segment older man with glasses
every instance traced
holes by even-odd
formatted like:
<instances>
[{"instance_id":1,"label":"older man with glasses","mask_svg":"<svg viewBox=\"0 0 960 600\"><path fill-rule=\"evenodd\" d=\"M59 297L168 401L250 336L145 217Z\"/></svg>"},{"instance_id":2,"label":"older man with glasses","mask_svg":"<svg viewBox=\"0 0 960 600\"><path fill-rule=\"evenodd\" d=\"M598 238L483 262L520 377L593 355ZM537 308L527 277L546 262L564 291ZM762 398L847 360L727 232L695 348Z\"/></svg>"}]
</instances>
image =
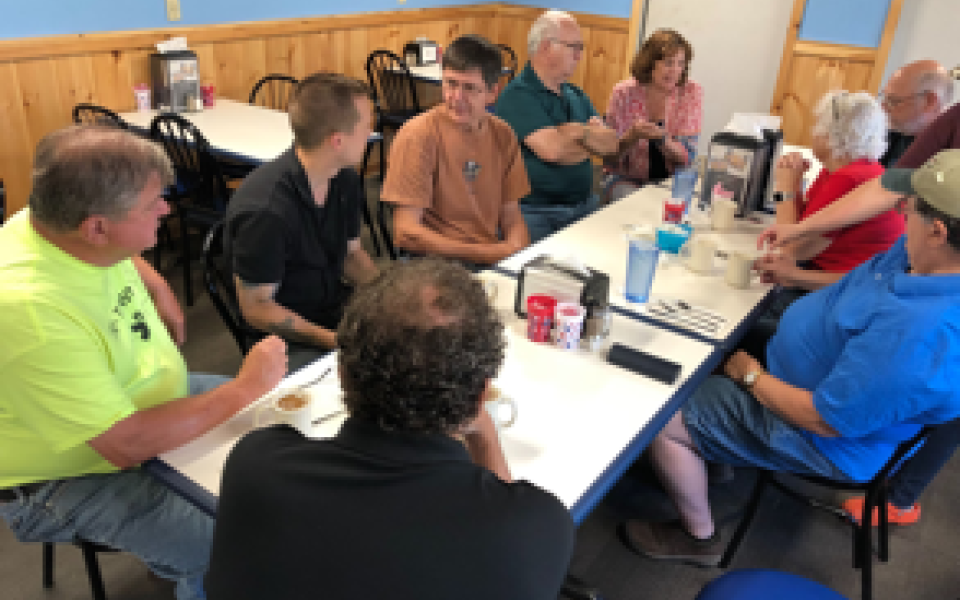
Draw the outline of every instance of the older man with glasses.
<instances>
[{"instance_id":1,"label":"older man with glasses","mask_svg":"<svg viewBox=\"0 0 960 600\"><path fill-rule=\"evenodd\" d=\"M618 142L616 132L606 126L583 91L569 82L583 54L584 46L580 29L572 15L559 11L547 11L534 22L528 37L528 51L531 58L518 77L507 85L496 104L496 113L512 127L521 143L522 152L533 191L521 200L521 209L533 242L549 235L589 214L599 206L599 198L592 193L593 171L590 157L609 155L617 152Z\"/></svg>"},{"instance_id":2,"label":"older man with glasses","mask_svg":"<svg viewBox=\"0 0 960 600\"><path fill-rule=\"evenodd\" d=\"M939 62L932 60L923 60L910 63L900 68L890 77L880 97L881 104L889 119L888 149L880 159L880 163L887 168L894 166L913 141L915 137L936 119L946 107L951 104L953 96L953 82L950 75Z\"/></svg>"}]
</instances>

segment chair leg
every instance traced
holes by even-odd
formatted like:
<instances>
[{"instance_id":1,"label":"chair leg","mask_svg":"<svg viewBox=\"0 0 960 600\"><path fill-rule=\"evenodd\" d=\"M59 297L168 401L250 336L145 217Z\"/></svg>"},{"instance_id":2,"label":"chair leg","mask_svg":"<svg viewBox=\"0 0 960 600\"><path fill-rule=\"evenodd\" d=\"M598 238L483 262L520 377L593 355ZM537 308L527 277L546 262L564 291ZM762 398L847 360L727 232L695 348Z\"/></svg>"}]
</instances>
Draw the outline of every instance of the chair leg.
<instances>
[{"instance_id":1,"label":"chair leg","mask_svg":"<svg viewBox=\"0 0 960 600\"><path fill-rule=\"evenodd\" d=\"M185 303L188 307L193 305L192 284L192 280L190 266L191 258L189 228L186 218L181 213L180 224L181 259L184 278L184 287Z\"/></svg>"},{"instance_id":2,"label":"chair leg","mask_svg":"<svg viewBox=\"0 0 960 600\"><path fill-rule=\"evenodd\" d=\"M877 552L878 560L882 562L887 562L889 554L889 519L887 510L888 500L887 487L885 483L880 489L878 493L879 519L877 534Z\"/></svg>"},{"instance_id":3,"label":"chair leg","mask_svg":"<svg viewBox=\"0 0 960 600\"><path fill-rule=\"evenodd\" d=\"M867 532L867 543L863 544L861 551L861 596L862 600L872 600L872 567L873 565L871 544L869 542L872 528L868 519L861 519L867 524L864 528Z\"/></svg>"},{"instance_id":4,"label":"chair leg","mask_svg":"<svg viewBox=\"0 0 960 600\"><path fill-rule=\"evenodd\" d=\"M379 143L379 168L380 182L382 186L385 181L385 148L386 140L384 136Z\"/></svg>"},{"instance_id":5,"label":"chair leg","mask_svg":"<svg viewBox=\"0 0 960 600\"><path fill-rule=\"evenodd\" d=\"M718 566L722 568L728 567L740 544L757 512L762 494L768 482L772 476L768 471L763 470L759 470L757 476L757 480L750 498L744 512L744 516L733 535L724 553Z\"/></svg>"},{"instance_id":6,"label":"chair leg","mask_svg":"<svg viewBox=\"0 0 960 600\"><path fill-rule=\"evenodd\" d=\"M393 243L386 214L386 207L382 201L378 203L378 215L379 225L384 244L391 260L396 261L398 257L397 251Z\"/></svg>"},{"instance_id":7,"label":"chair leg","mask_svg":"<svg viewBox=\"0 0 960 600\"><path fill-rule=\"evenodd\" d=\"M46 542L42 544L43 560L42 568L43 576L43 587L48 589L53 587L54 552L54 544L52 543Z\"/></svg>"},{"instance_id":8,"label":"chair leg","mask_svg":"<svg viewBox=\"0 0 960 600\"><path fill-rule=\"evenodd\" d=\"M91 545L81 541L78 544L82 552L94 600L107 600L106 594L97 558L96 550Z\"/></svg>"},{"instance_id":9,"label":"chair leg","mask_svg":"<svg viewBox=\"0 0 960 600\"><path fill-rule=\"evenodd\" d=\"M376 229L377 229L370 212L369 203L365 192L364 192L361 199L363 219L369 230L371 239L376 256L381 256L382 254L381 248Z\"/></svg>"}]
</instances>

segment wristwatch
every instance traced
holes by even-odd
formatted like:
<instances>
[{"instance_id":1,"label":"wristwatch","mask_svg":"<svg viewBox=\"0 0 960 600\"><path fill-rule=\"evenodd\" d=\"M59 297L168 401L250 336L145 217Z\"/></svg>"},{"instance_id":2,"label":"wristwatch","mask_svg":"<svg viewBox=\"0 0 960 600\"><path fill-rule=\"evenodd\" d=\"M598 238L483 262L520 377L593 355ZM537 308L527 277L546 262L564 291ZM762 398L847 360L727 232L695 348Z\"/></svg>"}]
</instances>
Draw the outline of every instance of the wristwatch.
<instances>
[{"instance_id":1,"label":"wristwatch","mask_svg":"<svg viewBox=\"0 0 960 600\"><path fill-rule=\"evenodd\" d=\"M743 378L742 383L746 389L751 389L755 385L756 381L760 374L764 372L763 368L758 366L754 369L746 373Z\"/></svg>"},{"instance_id":2,"label":"wristwatch","mask_svg":"<svg viewBox=\"0 0 960 600\"><path fill-rule=\"evenodd\" d=\"M783 192L777 191L773 193L773 202L778 203L787 200L794 200L798 195L794 192Z\"/></svg>"}]
</instances>

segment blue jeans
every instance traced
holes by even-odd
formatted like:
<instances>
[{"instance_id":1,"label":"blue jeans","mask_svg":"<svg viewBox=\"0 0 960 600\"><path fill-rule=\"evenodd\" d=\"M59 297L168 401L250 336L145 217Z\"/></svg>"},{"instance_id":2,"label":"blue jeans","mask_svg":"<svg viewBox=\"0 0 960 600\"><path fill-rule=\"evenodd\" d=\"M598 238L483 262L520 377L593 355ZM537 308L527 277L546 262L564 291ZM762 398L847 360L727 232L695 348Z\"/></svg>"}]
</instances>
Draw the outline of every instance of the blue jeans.
<instances>
[{"instance_id":1,"label":"blue jeans","mask_svg":"<svg viewBox=\"0 0 960 600\"><path fill-rule=\"evenodd\" d=\"M748 392L726 377L712 376L699 387L682 409L683 421L701 456L708 461L740 466L754 466L769 470L808 475L817 475L840 481L850 481L849 477L824 457L810 439L802 434L799 429L785 422L761 404Z\"/></svg>"},{"instance_id":2,"label":"blue jeans","mask_svg":"<svg viewBox=\"0 0 960 600\"><path fill-rule=\"evenodd\" d=\"M599 196L591 194L581 203L570 205L528 205L521 202L521 211L528 229L531 243L535 243L567 226L572 224L593 212L599 207Z\"/></svg>"},{"instance_id":3,"label":"blue jeans","mask_svg":"<svg viewBox=\"0 0 960 600\"><path fill-rule=\"evenodd\" d=\"M205 599L202 584L208 563L214 520L155 479L137 468L119 472L50 481L32 495L0 504L0 514L21 542L68 542L79 538L131 553L141 559L158 576L176 582L177 600ZM222 376L205 374L190 374L190 395L206 392L228 380Z\"/></svg>"},{"instance_id":4,"label":"blue jeans","mask_svg":"<svg viewBox=\"0 0 960 600\"><path fill-rule=\"evenodd\" d=\"M890 480L888 502L899 508L905 509L913 506L923 491L952 456L960 442L960 418L941 425L930 435L924 444L913 456L908 459Z\"/></svg>"}]
</instances>

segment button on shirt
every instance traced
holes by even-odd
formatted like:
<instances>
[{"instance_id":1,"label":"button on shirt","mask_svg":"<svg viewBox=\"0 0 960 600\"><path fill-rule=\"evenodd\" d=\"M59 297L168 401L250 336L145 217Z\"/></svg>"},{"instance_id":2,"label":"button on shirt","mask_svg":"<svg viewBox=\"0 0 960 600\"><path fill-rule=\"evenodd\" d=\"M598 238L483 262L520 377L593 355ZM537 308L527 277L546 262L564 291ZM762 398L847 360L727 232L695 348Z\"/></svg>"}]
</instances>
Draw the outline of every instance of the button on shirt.
<instances>
[{"instance_id":1,"label":"button on shirt","mask_svg":"<svg viewBox=\"0 0 960 600\"><path fill-rule=\"evenodd\" d=\"M823 437L806 432L821 452L850 477L859 481L869 480L891 456L897 444L917 433L922 425L940 423L960 416L960 275L909 275L909 261L903 236L887 251L859 266L837 283L797 300L784 314L780 324L766 351L770 373L787 383L813 392L814 408L841 437Z\"/></svg>"},{"instance_id":2,"label":"button on shirt","mask_svg":"<svg viewBox=\"0 0 960 600\"><path fill-rule=\"evenodd\" d=\"M521 150L532 189L532 193L522 200L523 205L573 205L583 203L591 193L593 180L593 168L589 158L576 165L564 165L542 161L526 144L524 139L537 130L573 122L586 123L597 114L588 96L577 86L567 83L561 84L561 95L557 94L544 85L528 61L520 75L508 84L498 98L496 105L496 114L511 126L521 144Z\"/></svg>"}]
</instances>

